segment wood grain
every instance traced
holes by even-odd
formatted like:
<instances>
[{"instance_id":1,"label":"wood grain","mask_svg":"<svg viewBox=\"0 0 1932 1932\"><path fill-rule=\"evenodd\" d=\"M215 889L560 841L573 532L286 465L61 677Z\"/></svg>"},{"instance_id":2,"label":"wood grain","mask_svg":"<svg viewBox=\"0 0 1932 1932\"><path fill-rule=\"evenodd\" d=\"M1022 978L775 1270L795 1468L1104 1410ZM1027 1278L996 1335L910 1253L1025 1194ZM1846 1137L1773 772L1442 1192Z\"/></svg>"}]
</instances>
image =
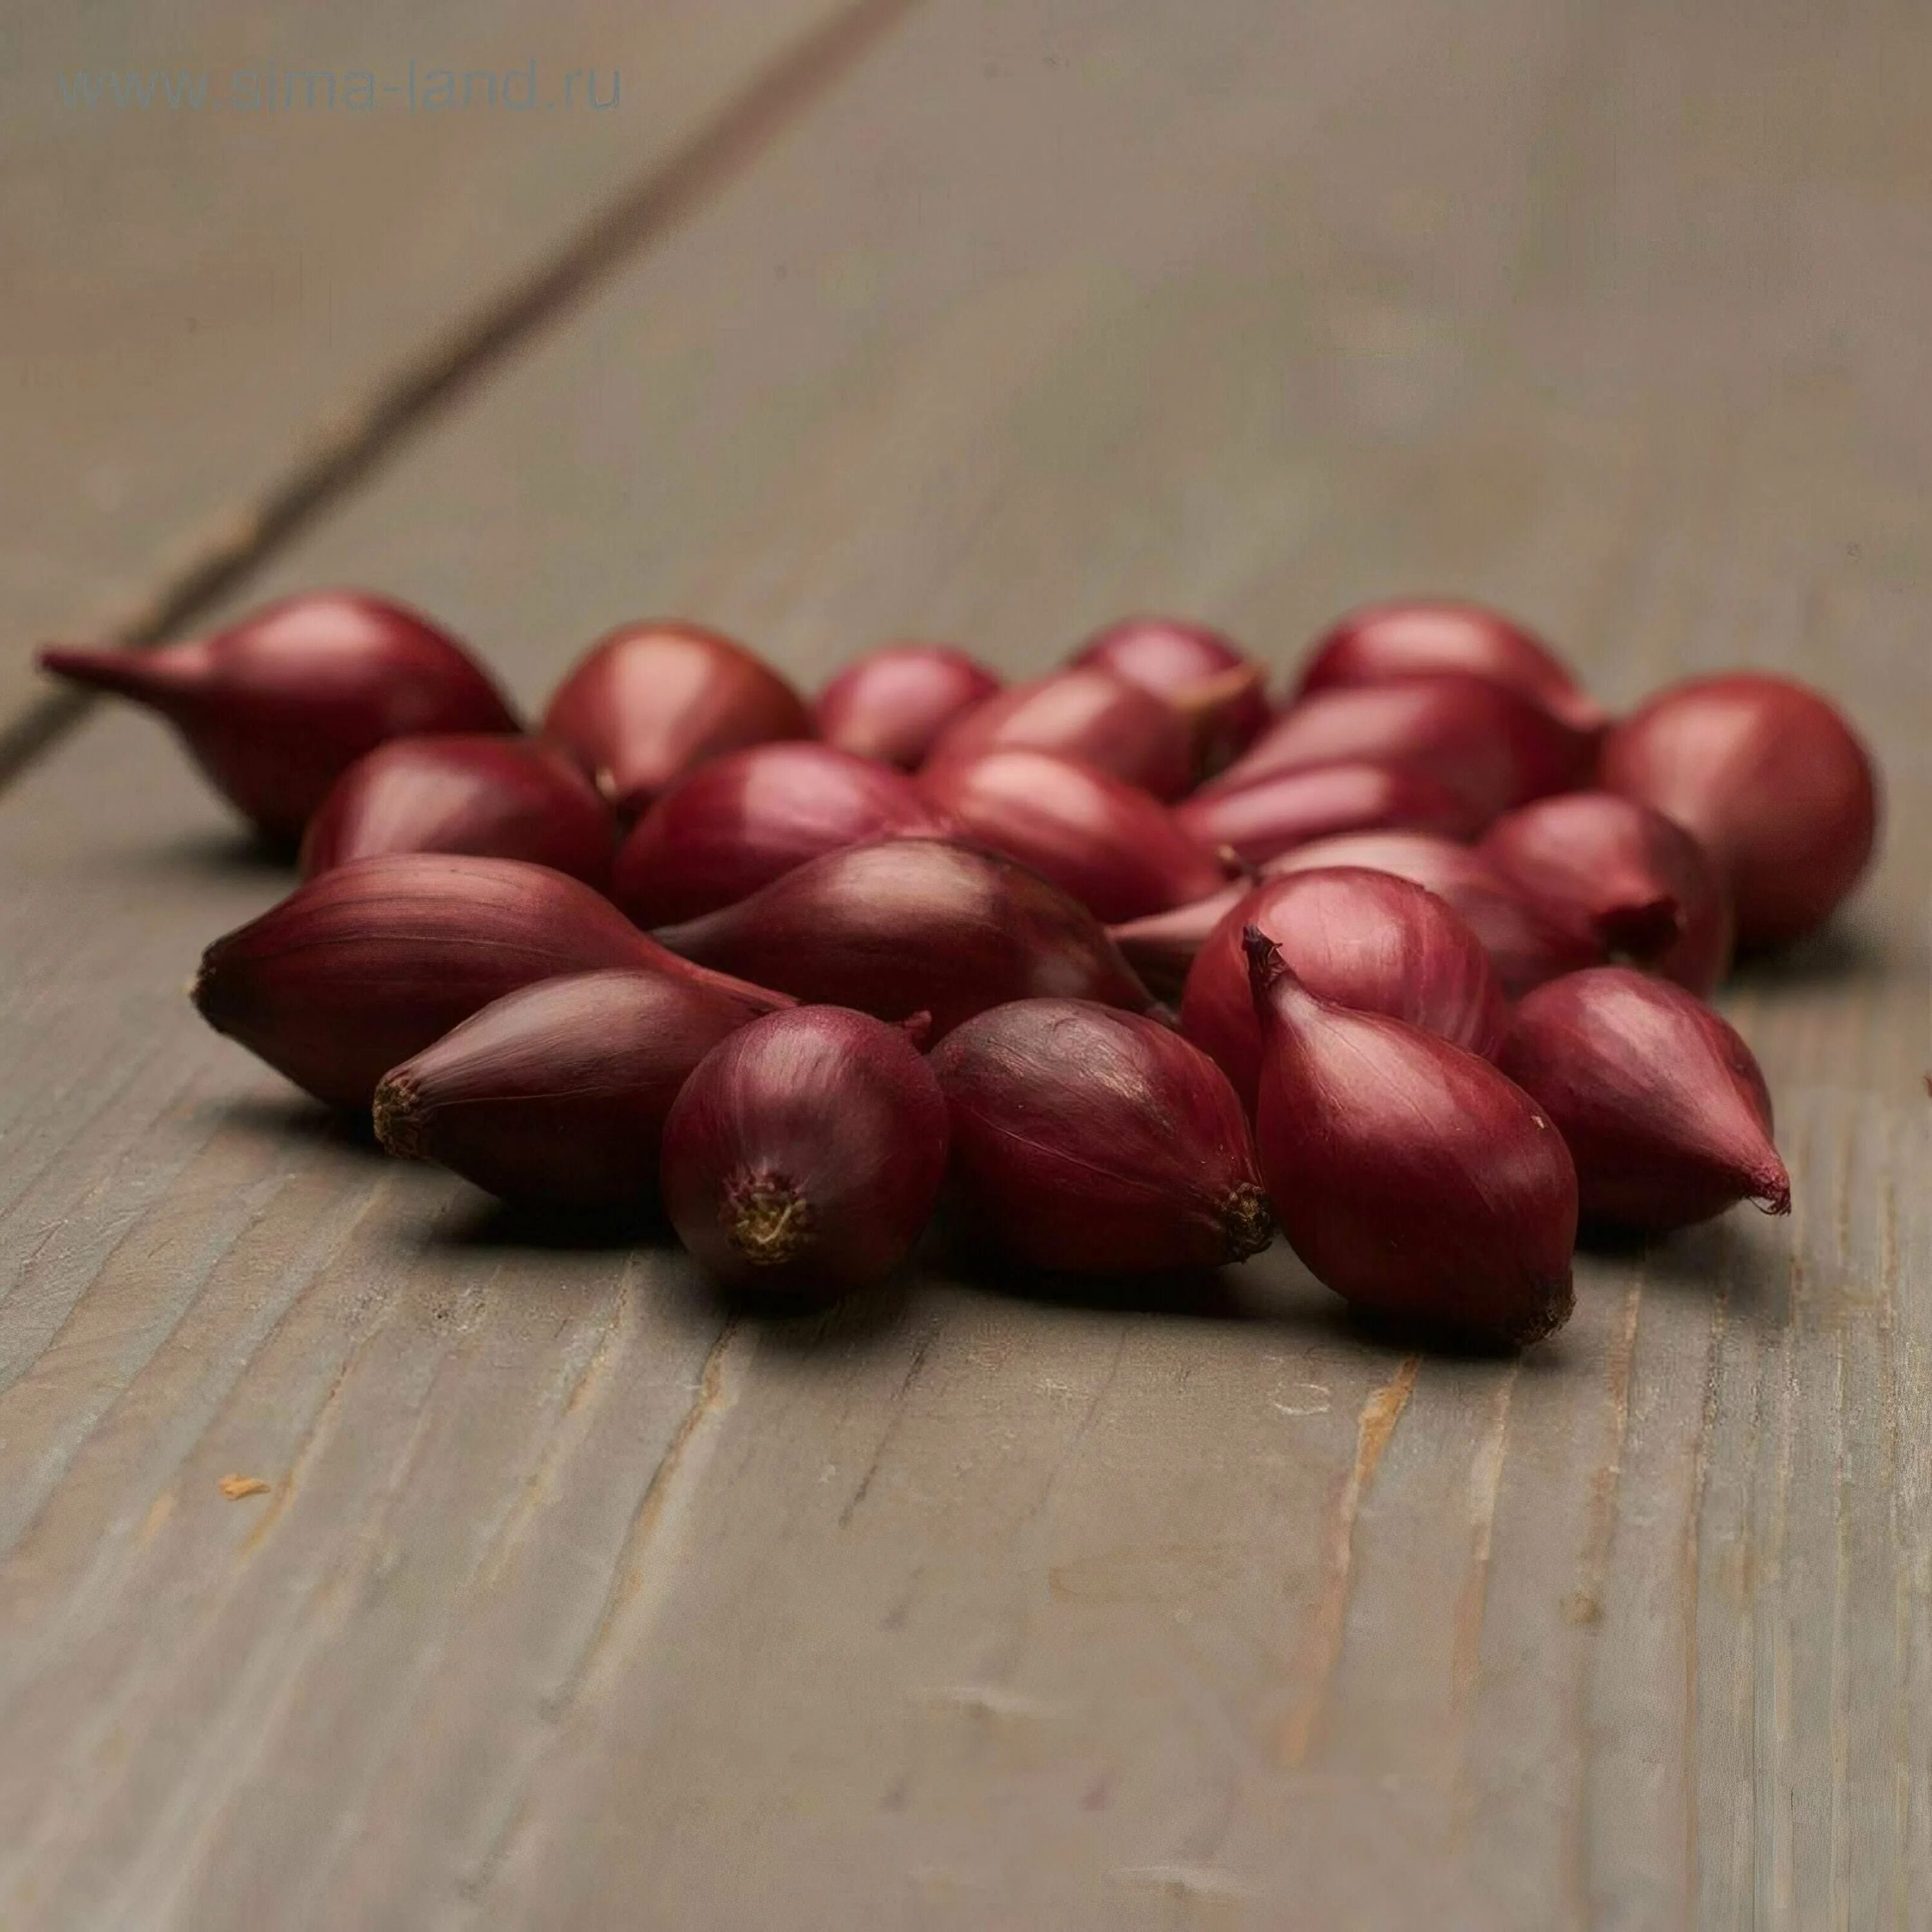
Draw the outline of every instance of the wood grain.
<instances>
[{"instance_id":1,"label":"wood grain","mask_svg":"<svg viewBox=\"0 0 1932 1932\"><path fill-rule=\"evenodd\" d=\"M929 1262L902 1295L802 1328L730 1321L671 1255L537 1250L455 1186L333 1139L191 1018L175 991L202 940L270 896L160 734L136 718L94 722L0 803L8 1057L0 1490L10 1544L0 1606L0 1904L23 1925L938 1926L1912 1927L1932 1909L1932 1479L1916 1424L1932 1386L1927 1114L1927 476L1928 131L1911 92L1932 24L1903 3L1820 10L1490 0L1479 10L956 3L923 8L740 180L273 562L249 593L346 576L396 586L467 626L532 698L596 629L647 609L696 610L745 632L803 676L894 631L954 633L1018 668L1124 608L1172 604L1229 623L1279 660L1337 605L1408 584L1496 597L1548 626L1618 700L1676 670L1741 661L1792 669L1840 691L1886 760L1892 835L1881 870L1834 932L1738 982L1728 1007L1765 1059L1796 1186L1788 1223L1739 1214L1635 1255L1586 1256L1571 1327L1517 1364L1404 1356L1352 1329L1280 1247L1196 1310L1116 1294L1051 1302Z\"/></svg>"},{"instance_id":2,"label":"wood grain","mask_svg":"<svg viewBox=\"0 0 1932 1932\"><path fill-rule=\"evenodd\" d=\"M161 15L124 5L16 9L5 48L0 158L8 180L0 238L10 272L0 334L14 462L0 476L0 590L8 616L0 647L0 722L11 725L39 688L26 664L28 646L50 634L144 640L172 628L490 349L492 322L520 327L531 308L562 301L662 210L657 177L721 121L740 148L757 135L732 110L770 116L793 61L843 20L892 12L817 0L680 0L638 8L347 5L278 22L231 0L195 0ZM466 104L433 110L425 97L438 66L470 74ZM348 105L358 73L376 104L365 112ZM529 111L506 105L512 72Z\"/></svg>"}]
</instances>

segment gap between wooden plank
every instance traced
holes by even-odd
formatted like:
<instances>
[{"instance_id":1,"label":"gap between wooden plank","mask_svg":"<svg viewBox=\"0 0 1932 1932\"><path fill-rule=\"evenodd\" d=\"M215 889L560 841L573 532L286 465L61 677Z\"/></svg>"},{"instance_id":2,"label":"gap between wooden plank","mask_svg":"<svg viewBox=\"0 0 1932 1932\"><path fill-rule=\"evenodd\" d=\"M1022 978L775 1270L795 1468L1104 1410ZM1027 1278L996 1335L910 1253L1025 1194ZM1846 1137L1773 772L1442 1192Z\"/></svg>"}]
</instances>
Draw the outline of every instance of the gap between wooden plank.
<instances>
[{"instance_id":1,"label":"gap between wooden plank","mask_svg":"<svg viewBox=\"0 0 1932 1932\"><path fill-rule=\"evenodd\" d=\"M163 642L238 584L266 557L357 484L435 414L471 391L520 344L557 319L622 263L667 233L752 166L790 122L857 63L919 0L860 0L780 55L683 146L581 225L546 264L509 284L406 361L298 452L284 476L239 508L100 640L140 650ZM76 724L94 701L91 694L67 688L51 691L0 728L0 791Z\"/></svg>"}]
</instances>

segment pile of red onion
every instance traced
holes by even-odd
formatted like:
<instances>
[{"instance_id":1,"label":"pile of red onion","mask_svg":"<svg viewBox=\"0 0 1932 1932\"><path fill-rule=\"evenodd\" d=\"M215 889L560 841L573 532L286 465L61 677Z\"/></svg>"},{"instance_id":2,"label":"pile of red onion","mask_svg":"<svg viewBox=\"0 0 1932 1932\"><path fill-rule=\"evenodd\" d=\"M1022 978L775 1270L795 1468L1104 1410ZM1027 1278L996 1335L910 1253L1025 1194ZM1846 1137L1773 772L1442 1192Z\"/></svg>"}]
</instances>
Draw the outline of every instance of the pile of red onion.
<instances>
[{"instance_id":1,"label":"pile of red onion","mask_svg":"<svg viewBox=\"0 0 1932 1932\"><path fill-rule=\"evenodd\" d=\"M324 1103L367 1116L392 1153L437 1162L503 1199L557 1212L649 1210L732 1292L792 1306L880 1283L901 1267L936 1213L1008 1267L1090 1274L1208 1270L1258 1253L1279 1228L1311 1274L1368 1316L1462 1346L1524 1347L1568 1318L1579 1225L1660 1234L1748 1202L1774 1214L1790 1204L1766 1082L1744 1041L1706 1004L1738 950L1786 944L1820 926L1856 884L1875 847L1878 792L1869 753L1826 697L1784 678L1747 672L1687 681L1614 718L1528 629L1478 605L1407 601L1358 610L1318 638L1277 702L1266 667L1222 632L1170 617L1130 618L1077 645L1061 669L1012 685L952 644L897 642L848 664L812 702L741 644L701 626L660 621L611 631L568 674L530 733L470 652L428 616L369 594L333 592L286 599L214 636L144 653L50 650L47 668L158 710L262 837L299 857L303 881L276 907L207 948L192 994L202 1016Z\"/></svg>"}]
</instances>

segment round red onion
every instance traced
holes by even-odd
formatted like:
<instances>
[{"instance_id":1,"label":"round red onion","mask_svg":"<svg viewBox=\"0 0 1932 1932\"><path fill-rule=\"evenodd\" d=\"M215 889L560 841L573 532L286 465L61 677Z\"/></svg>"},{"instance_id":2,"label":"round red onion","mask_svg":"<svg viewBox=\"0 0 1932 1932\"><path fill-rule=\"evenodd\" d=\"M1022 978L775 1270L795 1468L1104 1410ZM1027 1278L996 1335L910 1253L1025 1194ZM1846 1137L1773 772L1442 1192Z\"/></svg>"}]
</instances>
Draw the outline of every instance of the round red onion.
<instances>
[{"instance_id":1,"label":"round red onion","mask_svg":"<svg viewBox=\"0 0 1932 1932\"><path fill-rule=\"evenodd\" d=\"M403 852L446 852L519 860L548 866L602 888L609 879L616 830L610 809L576 764L558 748L541 740L510 735L417 736L388 742L364 755L343 774L310 820L301 847L300 871L308 878L355 859Z\"/></svg>"},{"instance_id":2,"label":"round red onion","mask_svg":"<svg viewBox=\"0 0 1932 1932\"><path fill-rule=\"evenodd\" d=\"M1577 1174L1561 1136L1529 1096L1486 1060L1406 1022L1324 1003L1300 985L1270 941L1257 931L1247 940L1264 1045L1256 1130L1261 1166L1285 1235L1316 1279L1360 1309L1489 1345L1527 1346L1561 1327L1573 1306L1571 1259L1578 1216Z\"/></svg>"},{"instance_id":3,"label":"round red onion","mask_svg":"<svg viewBox=\"0 0 1932 1932\"><path fill-rule=\"evenodd\" d=\"M904 644L875 650L847 667L827 685L816 701L814 718L820 738L842 750L911 772L922 764L938 736L954 719L1000 691L1002 682L995 674L962 650L944 644Z\"/></svg>"},{"instance_id":4,"label":"round red onion","mask_svg":"<svg viewBox=\"0 0 1932 1932\"><path fill-rule=\"evenodd\" d=\"M889 836L945 836L957 829L902 772L827 746L786 741L754 746L708 762L679 780L640 818L625 840L616 858L612 896L640 925L655 926L698 916L743 898L810 859L837 849Z\"/></svg>"},{"instance_id":5,"label":"round red onion","mask_svg":"<svg viewBox=\"0 0 1932 1932\"><path fill-rule=\"evenodd\" d=\"M1202 948L1188 976L1180 1010L1181 1031L1223 1068L1250 1113L1256 1106L1262 1043L1244 934L1256 929L1277 946L1285 962L1310 994L1335 1004L1401 1019L1486 1058L1493 1058L1509 1025L1508 1006L1487 956L1473 929L1438 896L1389 873L1342 869L1312 872L1264 881L1228 913Z\"/></svg>"},{"instance_id":6,"label":"round red onion","mask_svg":"<svg viewBox=\"0 0 1932 1932\"><path fill-rule=\"evenodd\" d=\"M1094 634L1072 656L1072 665L1097 667L1138 686L1182 710L1194 734L1196 772L1204 775L1221 770L1246 749L1270 722L1270 711L1265 692L1266 670L1223 634L1198 623L1167 616L1138 616L1120 620Z\"/></svg>"},{"instance_id":7,"label":"round red onion","mask_svg":"<svg viewBox=\"0 0 1932 1932\"><path fill-rule=\"evenodd\" d=\"M674 1103L664 1132L661 1178L664 1205L681 1239L707 1271L733 1288L808 1299L876 1284L899 1267L929 1218L946 1167L948 1112L932 1071L902 1029L838 1007L807 1006L771 1015L730 1034L700 1064Z\"/></svg>"},{"instance_id":8,"label":"round red onion","mask_svg":"<svg viewBox=\"0 0 1932 1932\"><path fill-rule=\"evenodd\" d=\"M1774 1215L1790 1210L1790 1178L1772 1141L1772 1108L1762 1072L1746 1044L1726 1022L1688 992L1632 969L1609 965L1571 974L1532 992L1520 1006L1502 1055L1504 1069L1545 1108L1570 1149L1578 1172L1585 1217L1648 1232L1663 1232L1706 1219L1746 1198Z\"/></svg>"},{"instance_id":9,"label":"round red onion","mask_svg":"<svg viewBox=\"0 0 1932 1932\"><path fill-rule=\"evenodd\" d=\"M1739 943L1754 945L1791 940L1820 926L1856 884L1876 844L1879 808L1876 777L1867 748L1835 706L1819 692L1780 676L1743 673L1688 680L1657 694L1612 730L1604 748L1601 782L1606 788L1650 806L1684 828L1706 849L1732 895Z\"/></svg>"},{"instance_id":10,"label":"round red onion","mask_svg":"<svg viewBox=\"0 0 1932 1932\"><path fill-rule=\"evenodd\" d=\"M929 756L928 765L1017 746L1082 760L1169 801L1183 794L1192 782L1192 761L1189 727L1175 708L1138 686L1096 668L1072 668L1006 689L958 718L939 736Z\"/></svg>"},{"instance_id":11,"label":"round red onion","mask_svg":"<svg viewBox=\"0 0 1932 1932\"><path fill-rule=\"evenodd\" d=\"M954 1186L975 1235L1022 1264L1064 1272L1128 1273L1210 1268L1246 1258L1267 1246L1271 1226L1246 1125L1227 1079L1204 1054L1156 1022L1078 1000L1036 998L1001 1006L967 1022L934 1049L931 1059L952 1116Z\"/></svg>"},{"instance_id":12,"label":"round red onion","mask_svg":"<svg viewBox=\"0 0 1932 1932\"><path fill-rule=\"evenodd\" d=\"M372 1106L376 1136L392 1154L435 1161L507 1202L566 1208L636 1207L656 1198L664 1122L688 1076L720 1040L777 1005L777 996L762 1000L680 974L620 969L545 979L496 1000L383 1077Z\"/></svg>"},{"instance_id":13,"label":"round red onion","mask_svg":"<svg viewBox=\"0 0 1932 1932\"><path fill-rule=\"evenodd\" d=\"M814 1002L850 1006L890 1020L929 1012L937 1037L976 1012L1012 1000L1036 996L1078 997L1139 1011L1150 998L1090 912L1043 878L1011 860L942 842L903 838L834 852L800 866L745 900L656 935L680 956Z\"/></svg>"},{"instance_id":14,"label":"round red onion","mask_svg":"<svg viewBox=\"0 0 1932 1932\"><path fill-rule=\"evenodd\" d=\"M1710 860L1695 841L1677 824L1646 806L1605 791L1581 791L1535 801L1498 819L1478 848L1496 868L1557 923L1572 925L1588 934L1601 956L1620 956L1701 994L1708 994L1724 977L1732 952L1732 922L1728 896Z\"/></svg>"},{"instance_id":15,"label":"round red onion","mask_svg":"<svg viewBox=\"0 0 1932 1932\"><path fill-rule=\"evenodd\" d=\"M1120 920L1172 907L1214 891L1226 880L1226 869L1180 829L1173 813L1145 792L1090 764L1042 752L1015 748L940 762L923 774L920 784L934 806L958 823L974 842L1026 864L1106 920Z\"/></svg>"},{"instance_id":16,"label":"round red onion","mask_svg":"<svg viewBox=\"0 0 1932 1932\"><path fill-rule=\"evenodd\" d=\"M1317 691L1285 711L1244 757L1214 782L1214 790L1232 790L1282 772L1360 758L1418 770L1465 796L1483 824L1514 806L1586 782L1594 755L1594 740L1556 719L1534 701L1502 685L1465 674L1442 673Z\"/></svg>"},{"instance_id":17,"label":"round red onion","mask_svg":"<svg viewBox=\"0 0 1932 1932\"><path fill-rule=\"evenodd\" d=\"M42 667L69 680L148 705L173 725L214 785L268 837L292 843L339 777L361 757L384 741L417 733L514 733L519 726L496 686L458 643L425 616L389 600L357 591L332 591L294 596L259 609L217 634L147 652L51 648L40 654Z\"/></svg>"},{"instance_id":18,"label":"round red onion","mask_svg":"<svg viewBox=\"0 0 1932 1932\"><path fill-rule=\"evenodd\" d=\"M1312 644L1298 689L1298 696L1334 687L1372 684L1420 673L1453 671L1479 676L1520 692L1577 731L1597 734L1608 724L1608 714L1584 689L1550 647L1528 629L1503 614L1477 604L1448 599L1395 601L1361 608L1341 619Z\"/></svg>"},{"instance_id":19,"label":"round red onion","mask_svg":"<svg viewBox=\"0 0 1932 1932\"><path fill-rule=\"evenodd\" d=\"M382 1076L490 1002L533 981L613 966L650 969L722 985L770 1005L774 996L686 962L637 929L614 905L582 882L540 865L466 855L406 854L354 860L310 879L265 914L212 944L205 952L191 995L204 1019L320 1100L339 1107L366 1108Z\"/></svg>"},{"instance_id":20,"label":"round red onion","mask_svg":"<svg viewBox=\"0 0 1932 1932\"><path fill-rule=\"evenodd\" d=\"M1490 957L1508 994L1514 998L1550 978L1600 962L1601 953L1588 938L1547 916L1476 850L1431 836L1408 832L1370 832L1343 836L1296 848L1268 862L1264 874L1273 877L1338 866L1360 867L1402 877L1445 899L1474 929Z\"/></svg>"},{"instance_id":21,"label":"round red onion","mask_svg":"<svg viewBox=\"0 0 1932 1932\"><path fill-rule=\"evenodd\" d=\"M1202 792L1174 808L1177 822L1198 844L1211 850L1229 849L1246 863L1257 865L1316 839L1361 830L1406 828L1461 838L1480 830L1482 818L1463 795L1420 772L1357 759L1284 772L1238 788Z\"/></svg>"},{"instance_id":22,"label":"round red onion","mask_svg":"<svg viewBox=\"0 0 1932 1932\"><path fill-rule=\"evenodd\" d=\"M811 736L811 722L800 698L778 674L738 643L713 631L682 622L656 622L625 626L604 636L575 666L551 697L544 720L544 734L566 746L595 776L600 789L626 818L640 812L682 774L710 758L751 744Z\"/></svg>"}]
</instances>

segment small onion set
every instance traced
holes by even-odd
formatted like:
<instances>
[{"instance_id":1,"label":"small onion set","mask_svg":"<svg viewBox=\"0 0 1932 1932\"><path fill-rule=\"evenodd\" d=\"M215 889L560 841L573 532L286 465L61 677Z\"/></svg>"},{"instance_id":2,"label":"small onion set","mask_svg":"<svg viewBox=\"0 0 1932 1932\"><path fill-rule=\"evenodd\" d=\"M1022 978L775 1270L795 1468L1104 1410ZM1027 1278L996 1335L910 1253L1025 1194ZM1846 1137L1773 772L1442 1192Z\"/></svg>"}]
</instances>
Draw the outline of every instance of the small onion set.
<instances>
[{"instance_id":1,"label":"small onion set","mask_svg":"<svg viewBox=\"0 0 1932 1932\"><path fill-rule=\"evenodd\" d=\"M191 991L202 1017L324 1104L366 1116L388 1152L440 1164L505 1201L556 1212L652 1212L728 1288L777 1306L812 1306L892 1276L936 1214L1005 1266L1077 1274L1189 1274L1245 1262L1281 1232L1314 1277L1367 1316L1460 1346L1526 1347L1568 1318L1579 1225L1659 1235L1747 1202L1778 1214L1791 1202L1766 1082L1744 1040L1706 1004L1738 950L1786 943L1820 926L1858 882L1876 844L1880 794L1869 753L1826 697L1762 673L1693 679L1615 717L1533 632L1479 605L1418 599L1363 608L1323 633L1277 702L1265 666L1223 632L1172 616L1138 616L1095 632L1049 673L1013 683L949 643L896 642L848 664L811 700L739 641L700 625L655 620L611 631L569 671L530 731L468 651L428 617L374 595L336 591L285 599L210 637L144 652L49 650L46 669L155 710L259 832L298 855L302 880L279 904L208 947Z\"/></svg>"}]
</instances>

